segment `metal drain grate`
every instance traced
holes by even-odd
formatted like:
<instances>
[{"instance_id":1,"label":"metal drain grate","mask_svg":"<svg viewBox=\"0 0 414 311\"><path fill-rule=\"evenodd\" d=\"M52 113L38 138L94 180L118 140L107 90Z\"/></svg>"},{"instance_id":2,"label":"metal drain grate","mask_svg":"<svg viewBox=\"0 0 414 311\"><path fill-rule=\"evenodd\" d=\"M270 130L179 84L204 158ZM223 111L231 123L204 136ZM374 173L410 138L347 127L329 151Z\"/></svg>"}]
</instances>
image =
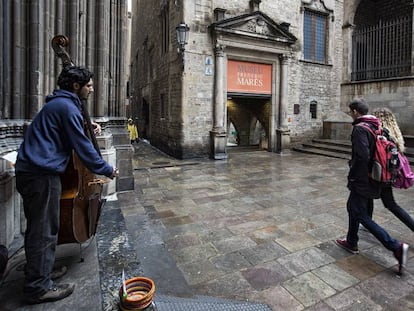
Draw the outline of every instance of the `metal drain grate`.
<instances>
[{"instance_id":1,"label":"metal drain grate","mask_svg":"<svg viewBox=\"0 0 414 311\"><path fill-rule=\"evenodd\" d=\"M227 311L273 311L270 307L264 304L225 299L203 296L196 296L193 298L184 298L160 295L155 295L154 306L151 308L155 311L210 311L214 310Z\"/></svg>"}]
</instances>

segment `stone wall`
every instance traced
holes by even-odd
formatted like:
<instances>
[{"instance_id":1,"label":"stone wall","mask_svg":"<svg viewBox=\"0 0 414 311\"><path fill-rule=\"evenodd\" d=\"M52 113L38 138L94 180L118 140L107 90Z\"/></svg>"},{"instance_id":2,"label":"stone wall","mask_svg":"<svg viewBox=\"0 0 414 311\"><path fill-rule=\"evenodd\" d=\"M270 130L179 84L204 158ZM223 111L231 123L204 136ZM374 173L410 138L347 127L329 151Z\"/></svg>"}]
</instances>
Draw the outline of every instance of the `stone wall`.
<instances>
[{"instance_id":1,"label":"stone wall","mask_svg":"<svg viewBox=\"0 0 414 311\"><path fill-rule=\"evenodd\" d=\"M391 1L387 0L382 0L380 1L362 1L358 7L358 11L355 16L354 21L355 25L359 26L364 25L371 25L375 24L380 20L384 21L411 14L412 8L412 1L410 0Z\"/></svg>"},{"instance_id":2,"label":"stone wall","mask_svg":"<svg viewBox=\"0 0 414 311\"><path fill-rule=\"evenodd\" d=\"M376 108L387 107L396 115L401 130L404 135L414 135L413 118L414 120L414 79L410 77L402 79L394 79L362 82L348 83L344 83L342 87L341 106L343 111L347 111L349 102L355 97L363 97L370 106L371 111Z\"/></svg>"}]
</instances>

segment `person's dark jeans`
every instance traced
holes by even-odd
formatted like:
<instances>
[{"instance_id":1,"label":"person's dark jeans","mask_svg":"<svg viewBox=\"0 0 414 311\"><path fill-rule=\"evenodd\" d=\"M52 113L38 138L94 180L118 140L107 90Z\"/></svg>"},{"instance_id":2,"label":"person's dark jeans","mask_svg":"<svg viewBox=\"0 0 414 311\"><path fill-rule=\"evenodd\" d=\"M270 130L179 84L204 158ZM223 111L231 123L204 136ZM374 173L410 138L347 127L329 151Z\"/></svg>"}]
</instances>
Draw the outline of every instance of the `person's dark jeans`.
<instances>
[{"instance_id":1,"label":"person's dark jeans","mask_svg":"<svg viewBox=\"0 0 414 311\"><path fill-rule=\"evenodd\" d=\"M53 283L50 278L50 274L53 268L59 228L61 186L60 175L48 175L26 174L16 173L16 187L23 199L24 212L27 220L27 228L25 234L24 242L26 261L24 293L28 298L35 297L42 295L51 287Z\"/></svg>"},{"instance_id":2,"label":"person's dark jeans","mask_svg":"<svg viewBox=\"0 0 414 311\"><path fill-rule=\"evenodd\" d=\"M397 204L393 196L393 192L392 187L384 187L381 192L381 199L384 206L386 208L391 212L399 219L408 227L413 231L414 231L414 219L402 208Z\"/></svg>"},{"instance_id":3,"label":"person's dark jeans","mask_svg":"<svg viewBox=\"0 0 414 311\"><path fill-rule=\"evenodd\" d=\"M373 205L373 200L365 197L359 194L354 191L351 191L348 199L347 206L348 213L349 217L349 224L347 238L347 242L352 246L357 246L359 238L358 237L358 231L360 223L371 233L389 250L394 252L398 249L400 245L399 241L394 239L381 227L377 223L373 221L371 216L369 212Z\"/></svg>"}]
</instances>

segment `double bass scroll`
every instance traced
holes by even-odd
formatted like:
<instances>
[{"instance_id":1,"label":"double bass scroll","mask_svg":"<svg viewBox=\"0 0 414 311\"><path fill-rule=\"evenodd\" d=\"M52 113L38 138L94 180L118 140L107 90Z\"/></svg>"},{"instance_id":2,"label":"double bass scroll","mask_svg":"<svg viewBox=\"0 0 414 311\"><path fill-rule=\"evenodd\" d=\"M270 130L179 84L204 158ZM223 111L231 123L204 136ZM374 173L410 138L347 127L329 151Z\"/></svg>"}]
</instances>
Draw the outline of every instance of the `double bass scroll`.
<instances>
[{"instance_id":1,"label":"double bass scroll","mask_svg":"<svg viewBox=\"0 0 414 311\"><path fill-rule=\"evenodd\" d=\"M101 179L85 167L75 152L73 150L71 157L65 172L61 175L62 191L60 202L60 225L58 237L58 244L75 243L82 243L86 241L95 234L102 207L105 201L102 197L103 184L109 181ZM57 57L61 59L63 67L75 66L65 49L69 44L69 40L66 36L58 35L52 39L51 44ZM84 130L86 135L91 141L96 151L101 155L89 115L84 102L82 102L82 113L84 121Z\"/></svg>"}]
</instances>

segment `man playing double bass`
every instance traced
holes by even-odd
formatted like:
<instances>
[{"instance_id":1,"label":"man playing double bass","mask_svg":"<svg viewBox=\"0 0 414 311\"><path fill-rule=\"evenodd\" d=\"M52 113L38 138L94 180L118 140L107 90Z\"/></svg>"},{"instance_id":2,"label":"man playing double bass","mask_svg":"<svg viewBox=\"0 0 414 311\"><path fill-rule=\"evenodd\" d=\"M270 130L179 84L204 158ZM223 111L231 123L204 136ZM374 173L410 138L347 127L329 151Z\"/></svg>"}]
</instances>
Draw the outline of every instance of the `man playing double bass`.
<instances>
[{"instance_id":1,"label":"man playing double bass","mask_svg":"<svg viewBox=\"0 0 414 311\"><path fill-rule=\"evenodd\" d=\"M111 166L103 160L84 131L84 120L81 112L82 106L81 100L86 100L93 89L92 73L87 68L72 66L64 68L60 74L57 83L59 88L46 97L46 103L32 121L25 134L24 140L19 149L15 166L16 176L16 187L23 199L24 213L27 220L27 228L25 233L24 244L26 260L24 294L28 303L32 304L60 300L72 294L75 284L57 284L52 281L52 272L55 260L55 251L58 239L59 225L60 200L62 187L60 176L65 170L71 156L72 150L76 152L83 164L93 173L106 176L112 179L117 175L117 169ZM94 130L100 130L98 125Z\"/></svg>"}]
</instances>

